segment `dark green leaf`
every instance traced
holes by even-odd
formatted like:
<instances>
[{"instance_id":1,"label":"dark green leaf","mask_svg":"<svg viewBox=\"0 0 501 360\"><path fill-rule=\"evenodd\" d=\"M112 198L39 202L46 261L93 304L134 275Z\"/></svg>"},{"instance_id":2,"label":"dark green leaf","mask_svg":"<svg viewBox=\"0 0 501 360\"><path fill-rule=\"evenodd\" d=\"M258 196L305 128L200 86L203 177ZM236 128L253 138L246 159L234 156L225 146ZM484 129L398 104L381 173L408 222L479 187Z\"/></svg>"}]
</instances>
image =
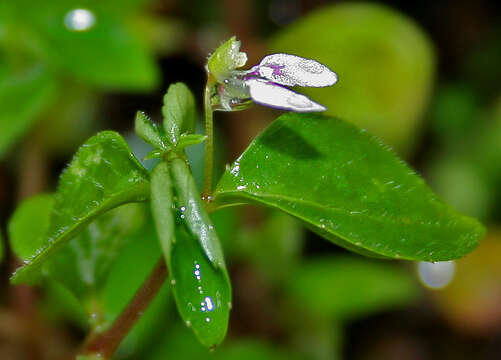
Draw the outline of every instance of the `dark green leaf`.
<instances>
[{"instance_id":1,"label":"dark green leaf","mask_svg":"<svg viewBox=\"0 0 501 360\"><path fill-rule=\"evenodd\" d=\"M289 292L289 298L299 307L317 316L340 320L350 319L386 309L392 309L396 306L404 306L417 299L419 292L414 276L410 273L392 263L375 262L363 258L346 256L314 259L302 264L291 272L285 285Z\"/></svg>"},{"instance_id":2,"label":"dark green leaf","mask_svg":"<svg viewBox=\"0 0 501 360\"><path fill-rule=\"evenodd\" d=\"M177 198L177 206L181 212L181 216L190 232L199 238L200 244L204 251L207 257L216 268L226 269L222 250L218 237L211 220L201 199L199 190L197 188L189 167L185 160L177 158L170 163L170 167L172 179Z\"/></svg>"},{"instance_id":3,"label":"dark green leaf","mask_svg":"<svg viewBox=\"0 0 501 360\"><path fill-rule=\"evenodd\" d=\"M190 133L194 131L196 114L195 101L193 95L187 86L183 83L176 83L169 86L169 88L164 98L164 104L162 110L164 121L164 128L172 144L177 144L182 133Z\"/></svg>"},{"instance_id":4,"label":"dark green leaf","mask_svg":"<svg viewBox=\"0 0 501 360\"><path fill-rule=\"evenodd\" d=\"M157 126L157 124L153 123L151 119L142 111L138 111L136 114L135 123L135 132L146 142L156 148L164 150L167 148L167 144L165 142L165 138L160 127Z\"/></svg>"},{"instance_id":5,"label":"dark green leaf","mask_svg":"<svg viewBox=\"0 0 501 360\"><path fill-rule=\"evenodd\" d=\"M4 77L0 75L0 158L6 152L13 142L17 140L24 132L28 130L33 123L49 103L53 100L56 88L53 79L47 69L37 66L25 71L21 73L14 72L10 69L6 69L9 73Z\"/></svg>"},{"instance_id":6,"label":"dark green leaf","mask_svg":"<svg viewBox=\"0 0 501 360\"><path fill-rule=\"evenodd\" d=\"M174 229L172 186L167 163L160 163L154 170L152 175L151 188L152 207L157 229L168 266L176 302L181 316L187 325L191 327L197 337L202 344L209 347L217 345L224 339L227 329L231 304L231 289L221 253L215 256L214 248L219 246L217 236L201 202L199 193L194 186L194 181L184 160L175 159L172 163L174 167L172 172L176 185L175 189L178 196L180 222L186 224L186 230L182 227ZM209 256L204 250L210 248Z\"/></svg>"},{"instance_id":7,"label":"dark green leaf","mask_svg":"<svg viewBox=\"0 0 501 360\"><path fill-rule=\"evenodd\" d=\"M55 198L54 208L51 217L49 229L41 244L27 261L25 265L14 274L12 279L13 283L29 282L33 280L35 275L42 264L89 223L102 213L113 208L126 203L144 201L149 196L149 183L148 174L131 153L123 138L115 132L105 131L89 139L79 150L68 167L60 178L60 183Z\"/></svg>"},{"instance_id":8,"label":"dark green leaf","mask_svg":"<svg viewBox=\"0 0 501 360\"><path fill-rule=\"evenodd\" d=\"M108 274L111 268L124 245L130 240L131 236L143 226L145 219L144 207L137 204L126 204L101 215L78 234L62 249L51 256L44 266L44 274L50 278L58 281L71 291L75 296L83 301L98 293L107 279Z\"/></svg>"},{"instance_id":9,"label":"dark green leaf","mask_svg":"<svg viewBox=\"0 0 501 360\"><path fill-rule=\"evenodd\" d=\"M223 176L215 192L215 207L244 203L258 203L281 209L303 220L312 229L333 242L350 250L369 255L414 260L441 261L462 257L473 249L484 232L484 228L474 219L461 215L435 196L420 177L395 156L391 150L366 132L338 119L318 115L289 113L280 117L259 136Z\"/></svg>"}]
</instances>

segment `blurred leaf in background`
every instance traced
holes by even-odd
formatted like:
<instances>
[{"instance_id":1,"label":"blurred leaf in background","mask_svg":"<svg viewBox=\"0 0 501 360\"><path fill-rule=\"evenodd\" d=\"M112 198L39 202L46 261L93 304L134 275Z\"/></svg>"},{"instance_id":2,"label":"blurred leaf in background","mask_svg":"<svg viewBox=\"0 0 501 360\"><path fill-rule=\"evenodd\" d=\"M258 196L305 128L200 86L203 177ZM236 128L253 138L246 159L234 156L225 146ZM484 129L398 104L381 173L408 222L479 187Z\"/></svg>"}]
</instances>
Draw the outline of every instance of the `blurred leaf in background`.
<instances>
[{"instance_id":1,"label":"blurred leaf in background","mask_svg":"<svg viewBox=\"0 0 501 360\"><path fill-rule=\"evenodd\" d=\"M33 125L34 121L47 120L44 128L56 128L55 132L45 131L45 141L62 149L62 138L67 147L82 140L78 135L84 133L88 136L96 117L94 110L97 99L91 95L97 90L106 91L150 91L159 84L160 71L153 55L155 48L164 54L175 49L179 42L181 25L172 20L160 19L142 10L150 1L87 1L83 4L79 1L48 0L42 3L21 0L1 2L0 7L0 104L3 110L0 116L0 156ZM77 125L81 131L67 131ZM163 37L162 43L158 39L159 32Z\"/></svg>"},{"instance_id":2,"label":"blurred leaf in background","mask_svg":"<svg viewBox=\"0 0 501 360\"><path fill-rule=\"evenodd\" d=\"M56 84L46 66L39 64L28 67L24 69L18 70L13 66L2 62L0 57L0 67L5 66L3 74L0 74L0 108L2 109L0 113L0 157L2 157L11 145L21 137L23 133L29 129L41 114L54 99L57 91Z\"/></svg>"},{"instance_id":3,"label":"blurred leaf in background","mask_svg":"<svg viewBox=\"0 0 501 360\"><path fill-rule=\"evenodd\" d=\"M363 258L350 256L334 256L332 257L314 258L303 262L296 269L292 270L285 285L289 293L290 298L296 306L320 318L328 318L334 320L346 320L365 316L371 313L407 306L419 298L419 289L412 274L393 264L367 260Z\"/></svg>"},{"instance_id":4,"label":"blurred leaf in background","mask_svg":"<svg viewBox=\"0 0 501 360\"><path fill-rule=\"evenodd\" d=\"M416 24L404 15L382 5L365 3L344 3L319 8L286 28L274 36L268 44L272 52L284 52L315 59L327 65L338 74L339 80L336 86L320 89L304 89L305 93L328 108L326 114L340 117L368 130L402 153L407 154L412 150L421 127L420 123L423 111L428 101L433 80L435 61L433 48L428 38Z\"/></svg>"}]
</instances>

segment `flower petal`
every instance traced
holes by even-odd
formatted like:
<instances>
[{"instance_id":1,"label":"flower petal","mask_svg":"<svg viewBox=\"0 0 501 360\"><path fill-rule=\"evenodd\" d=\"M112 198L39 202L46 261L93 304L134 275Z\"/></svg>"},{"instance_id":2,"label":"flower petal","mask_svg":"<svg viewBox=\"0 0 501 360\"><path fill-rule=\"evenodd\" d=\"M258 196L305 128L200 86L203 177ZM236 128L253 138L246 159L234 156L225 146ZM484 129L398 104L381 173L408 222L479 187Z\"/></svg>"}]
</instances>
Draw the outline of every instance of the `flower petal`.
<instances>
[{"instance_id":1,"label":"flower petal","mask_svg":"<svg viewBox=\"0 0 501 360\"><path fill-rule=\"evenodd\" d=\"M286 110L290 110L298 112L312 112L325 111L326 108L304 96L275 83L259 79L248 79L245 84L249 87L250 96L254 102L263 105Z\"/></svg>"},{"instance_id":2,"label":"flower petal","mask_svg":"<svg viewBox=\"0 0 501 360\"><path fill-rule=\"evenodd\" d=\"M282 53L265 56L260 63L252 68L249 73L272 81L278 84L289 86L320 87L331 86L337 82L337 74L324 65L314 60L303 58L299 56Z\"/></svg>"}]
</instances>

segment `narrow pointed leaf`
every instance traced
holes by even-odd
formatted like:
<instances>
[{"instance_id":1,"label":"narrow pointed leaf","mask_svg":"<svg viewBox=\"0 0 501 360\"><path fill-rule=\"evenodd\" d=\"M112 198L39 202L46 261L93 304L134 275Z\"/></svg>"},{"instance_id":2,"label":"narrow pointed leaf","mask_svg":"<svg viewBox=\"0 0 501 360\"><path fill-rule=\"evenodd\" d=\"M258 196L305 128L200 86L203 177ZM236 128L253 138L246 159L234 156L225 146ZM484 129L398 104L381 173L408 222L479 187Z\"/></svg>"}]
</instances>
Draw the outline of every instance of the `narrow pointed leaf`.
<instances>
[{"instance_id":1,"label":"narrow pointed leaf","mask_svg":"<svg viewBox=\"0 0 501 360\"><path fill-rule=\"evenodd\" d=\"M231 290L227 273L224 266L216 266L210 261L201 245L201 240L207 236L203 229L214 228L210 222L200 226L189 226L194 221L203 221L201 217L194 218L187 209L190 205L180 206L180 210L176 210L177 219L182 225L175 229L172 187L169 171L167 164L161 163L154 170L152 174L151 187L152 208L157 230L170 274L173 291L179 312L184 321L193 331L201 343L206 346L212 347L221 343L226 334L228 323L231 298ZM187 203L191 204L200 202L198 192L194 192L195 197L191 197ZM186 191L176 186L177 195L182 199L186 199L186 195L180 195ZM211 241L216 241L215 234L210 233ZM191 181L184 184L185 188L191 188ZM182 168L188 167L181 159ZM185 178L191 178L191 174L187 173Z\"/></svg>"},{"instance_id":2,"label":"narrow pointed leaf","mask_svg":"<svg viewBox=\"0 0 501 360\"><path fill-rule=\"evenodd\" d=\"M414 260L440 261L458 258L473 250L484 233L484 227L474 219L459 214L435 195L418 175L406 165L387 147L364 131L338 119L319 115L290 113L282 116L269 126L247 149L223 176L215 192L215 208L242 203L257 203L278 208L301 219L313 230L333 242L350 250L367 255Z\"/></svg>"},{"instance_id":3,"label":"narrow pointed leaf","mask_svg":"<svg viewBox=\"0 0 501 360\"><path fill-rule=\"evenodd\" d=\"M90 222L105 211L126 203L143 201L149 197L149 184L148 173L138 162L121 136L115 132L104 131L89 139L79 150L61 177L55 197L54 207L51 216L49 229L40 246L32 255L22 268L18 269L11 279L13 283L29 282L33 279L41 265L53 254L78 233Z\"/></svg>"},{"instance_id":4,"label":"narrow pointed leaf","mask_svg":"<svg viewBox=\"0 0 501 360\"><path fill-rule=\"evenodd\" d=\"M169 86L169 88L164 98L164 104L162 110L164 121L164 128L167 135L172 144L177 144L182 133L190 133L194 131L196 112L194 96L189 89L184 83L176 83Z\"/></svg>"},{"instance_id":5,"label":"narrow pointed leaf","mask_svg":"<svg viewBox=\"0 0 501 360\"><path fill-rule=\"evenodd\" d=\"M167 147L164 136L160 127L157 126L157 124L153 123L151 119L142 111L138 111L136 114L135 123L135 132L146 142L156 148L159 149L165 150Z\"/></svg>"}]
</instances>

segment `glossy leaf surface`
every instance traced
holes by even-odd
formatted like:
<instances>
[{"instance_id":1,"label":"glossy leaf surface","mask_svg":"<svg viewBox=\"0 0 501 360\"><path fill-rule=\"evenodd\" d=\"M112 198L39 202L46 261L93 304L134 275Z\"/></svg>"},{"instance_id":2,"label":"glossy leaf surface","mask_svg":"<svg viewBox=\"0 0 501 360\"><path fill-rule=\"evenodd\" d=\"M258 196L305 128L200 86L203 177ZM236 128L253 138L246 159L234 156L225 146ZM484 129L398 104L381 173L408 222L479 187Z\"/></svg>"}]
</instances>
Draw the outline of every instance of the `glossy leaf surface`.
<instances>
[{"instance_id":1,"label":"glossy leaf surface","mask_svg":"<svg viewBox=\"0 0 501 360\"><path fill-rule=\"evenodd\" d=\"M51 215L49 229L40 246L25 263L13 276L13 283L30 282L42 263L46 260L79 232L86 225L102 213L113 208L126 203L144 201L149 195L149 181L147 172L134 157L122 137L115 132L104 131L89 139L79 150L61 177L55 197L54 207Z\"/></svg>"},{"instance_id":2,"label":"glossy leaf surface","mask_svg":"<svg viewBox=\"0 0 501 360\"><path fill-rule=\"evenodd\" d=\"M306 309L314 315L339 320L345 320L388 309L392 309L397 306L405 306L417 299L419 292L416 280L411 272L407 272L396 264L370 261L361 257L337 256L310 260L295 268L290 275L286 283L289 299L301 308Z\"/></svg>"},{"instance_id":3,"label":"glossy leaf surface","mask_svg":"<svg viewBox=\"0 0 501 360\"><path fill-rule=\"evenodd\" d=\"M200 216L200 211L204 211L198 191L193 193L188 191L194 183L190 173L183 173L183 177L189 181L180 189L179 178L173 183L178 184L175 189L178 196L178 211L173 208L172 184L167 163L161 163L153 171L151 184L152 206L156 226L170 273L172 286L178 309L187 326L191 327L196 336L203 345L210 347L217 345L224 339L227 329L231 304L231 288L224 264L211 262L202 246L202 241L218 242L210 219ZM179 221L182 225L174 229L174 210ZM188 169L183 160L177 160L181 162L177 166ZM194 222L200 223L194 226Z\"/></svg>"},{"instance_id":4,"label":"glossy leaf surface","mask_svg":"<svg viewBox=\"0 0 501 360\"><path fill-rule=\"evenodd\" d=\"M289 113L281 116L262 133L224 174L215 192L215 207L244 203L257 203L281 209L303 220L310 228L331 241L350 250L367 255L414 260L439 261L462 257L476 246L478 240L484 233L484 228L474 219L461 215L435 196L421 178L398 158L391 150L375 138L347 123L338 119L319 115Z\"/></svg>"}]
</instances>

